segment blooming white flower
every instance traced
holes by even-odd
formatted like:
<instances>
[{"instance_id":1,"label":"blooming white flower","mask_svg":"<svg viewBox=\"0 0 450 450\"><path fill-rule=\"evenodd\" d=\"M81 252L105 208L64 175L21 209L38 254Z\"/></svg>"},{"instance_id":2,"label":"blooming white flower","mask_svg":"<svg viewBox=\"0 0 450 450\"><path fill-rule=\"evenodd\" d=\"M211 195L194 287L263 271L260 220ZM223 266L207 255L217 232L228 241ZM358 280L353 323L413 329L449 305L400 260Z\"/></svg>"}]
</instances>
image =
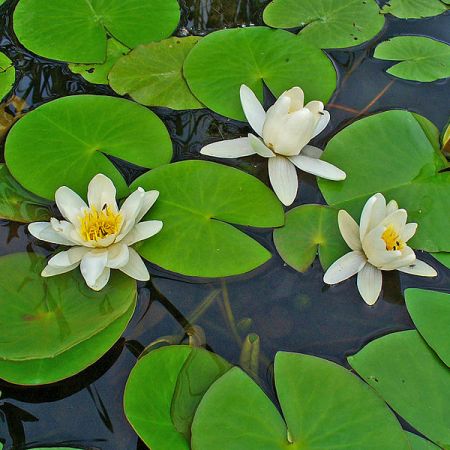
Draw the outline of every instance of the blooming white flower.
<instances>
[{"instance_id":1,"label":"blooming white flower","mask_svg":"<svg viewBox=\"0 0 450 450\"><path fill-rule=\"evenodd\" d=\"M387 204L383 194L377 193L366 202L362 212L359 226L345 210L340 210L338 216L339 228L343 238L352 251L343 256L330 266L324 276L324 282L328 284L336 284L358 273L357 286L362 297L367 304L372 305L377 301L382 287L382 271L398 270L410 274L428 277L433 277L438 274L433 268L423 261L417 260L414 252L406 243L416 233L417 223L407 223L407 211L398 207L397 203L393 200Z\"/></svg>"},{"instance_id":2,"label":"blooming white flower","mask_svg":"<svg viewBox=\"0 0 450 450\"><path fill-rule=\"evenodd\" d=\"M80 196L66 186L61 187L56 191L55 198L58 208L65 220L60 221L53 217L50 222L37 222L30 224L28 228L31 234L41 240L57 244L71 246L70 250L60 252L51 258L42 272L42 276L49 277L67 272L80 266L81 272L88 286L94 290L99 291L108 283L111 269L117 269L138 280L145 281L149 279L148 269L136 251L130 246L156 234L162 229L162 222L156 220L141 222L140 221L159 197L159 191L145 191L140 187L128 197L119 210L116 200L116 190L111 180L102 174L98 174L90 182L88 188L88 206Z\"/></svg>"},{"instance_id":3,"label":"blooming white flower","mask_svg":"<svg viewBox=\"0 0 450 450\"><path fill-rule=\"evenodd\" d=\"M201 154L222 158L232 158L241 157L257 154L268 159L268 167L270 180L274 190L280 200L284 205L289 206L296 198L298 187L298 181L296 167L306 172L331 180L342 180L346 178L346 173L327 162L320 160L323 151L319 148L308 145L309 141L323 131L329 123L330 115L324 108L323 102L313 100L304 106L304 93L299 87L295 87L283 93L272 107L266 112L254 93L249 87L242 85L240 91L241 102L247 120L259 137L251 133L247 137L217 142L206 146L201 150Z\"/></svg>"}]
</instances>

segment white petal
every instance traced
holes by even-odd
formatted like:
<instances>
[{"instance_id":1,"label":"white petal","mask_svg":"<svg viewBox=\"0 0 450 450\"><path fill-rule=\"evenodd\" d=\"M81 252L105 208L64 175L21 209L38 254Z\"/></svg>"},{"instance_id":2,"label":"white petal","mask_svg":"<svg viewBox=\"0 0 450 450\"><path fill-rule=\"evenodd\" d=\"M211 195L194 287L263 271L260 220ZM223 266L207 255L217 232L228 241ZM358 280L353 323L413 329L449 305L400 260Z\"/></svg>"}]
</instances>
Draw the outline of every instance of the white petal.
<instances>
[{"instance_id":1,"label":"white petal","mask_svg":"<svg viewBox=\"0 0 450 450\"><path fill-rule=\"evenodd\" d=\"M88 194L87 194L89 206L96 208L98 212L103 209L105 205L107 205L112 208L115 213L118 209L116 201L116 189L113 183L109 178L102 174L97 174L90 182L88 186Z\"/></svg>"},{"instance_id":2,"label":"white petal","mask_svg":"<svg viewBox=\"0 0 450 450\"><path fill-rule=\"evenodd\" d=\"M255 151L251 145L249 139L246 137L241 138L216 142L208 145L202 148L200 153L204 155L216 157L221 158L236 158L243 157L255 154Z\"/></svg>"},{"instance_id":3,"label":"white petal","mask_svg":"<svg viewBox=\"0 0 450 450\"><path fill-rule=\"evenodd\" d=\"M107 248L108 256L106 266L112 269L118 269L124 266L128 263L129 259L129 250L128 246L121 243L115 244Z\"/></svg>"},{"instance_id":4,"label":"white petal","mask_svg":"<svg viewBox=\"0 0 450 450\"><path fill-rule=\"evenodd\" d=\"M141 258L138 254L133 248L129 248L130 254L129 263L125 266L120 268L120 270L129 276L137 280L142 281L149 281L150 277L148 270L145 264Z\"/></svg>"},{"instance_id":5,"label":"white petal","mask_svg":"<svg viewBox=\"0 0 450 450\"><path fill-rule=\"evenodd\" d=\"M77 225L81 216L82 216L83 212L87 207L86 203L81 199L81 197L68 187L64 186L58 189L55 194L55 200L58 208L64 218L75 225Z\"/></svg>"},{"instance_id":6,"label":"white petal","mask_svg":"<svg viewBox=\"0 0 450 450\"><path fill-rule=\"evenodd\" d=\"M119 234L116 240L118 242L135 226L136 220L142 209L143 201L144 203L145 191L140 187L130 195L124 202L120 209L120 213L123 217L123 221L121 229Z\"/></svg>"},{"instance_id":7,"label":"white petal","mask_svg":"<svg viewBox=\"0 0 450 450\"><path fill-rule=\"evenodd\" d=\"M51 258L48 262L49 265L53 267L60 268L71 266L75 264L78 265L78 264L86 253L89 251L89 248L76 246L69 249L70 250L60 252Z\"/></svg>"},{"instance_id":8,"label":"white petal","mask_svg":"<svg viewBox=\"0 0 450 450\"><path fill-rule=\"evenodd\" d=\"M407 218L407 211L403 209L398 209L386 217L381 223L383 225L387 227L388 226L392 225L395 230L401 234L406 224Z\"/></svg>"},{"instance_id":9,"label":"white petal","mask_svg":"<svg viewBox=\"0 0 450 450\"><path fill-rule=\"evenodd\" d=\"M99 291L105 287L109 280L110 276L110 268L105 268L101 274L97 279L95 283L91 286L89 287L95 291Z\"/></svg>"},{"instance_id":10,"label":"white petal","mask_svg":"<svg viewBox=\"0 0 450 450\"><path fill-rule=\"evenodd\" d=\"M291 103L290 97L286 96L280 96L273 106L269 108L267 112L263 130L263 139L266 144L273 143L278 139L279 133L283 131L283 127L286 121L288 116Z\"/></svg>"},{"instance_id":11,"label":"white petal","mask_svg":"<svg viewBox=\"0 0 450 450\"><path fill-rule=\"evenodd\" d=\"M373 229L378 226L385 217L386 206L386 202L384 197L381 193L377 193L368 199L362 210L360 222L360 238L361 242L363 242L365 235Z\"/></svg>"},{"instance_id":12,"label":"white petal","mask_svg":"<svg viewBox=\"0 0 450 450\"><path fill-rule=\"evenodd\" d=\"M382 272L378 269L369 263L368 263L358 272L357 283L358 289L364 301L369 305L373 305L378 299L381 291L382 285Z\"/></svg>"},{"instance_id":13,"label":"white petal","mask_svg":"<svg viewBox=\"0 0 450 450\"><path fill-rule=\"evenodd\" d=\"M277 156L274 158L269 158L268 162L269 176L272 186L276 194L282 203L287 206L292 204L296 197L298 189L298 179L295 167L288 159L281 156Z\"/></svg>"},{"instance_id":14,"label":"white petal","mask_svg":"<svg viewBox=\"0 0 450 450\"><path fill-rule=\"evenodd\" d=\"M87 245L81 236L79 232L79 228L76 228L71 222L64 220L59 220L55 218L51 218L50 223L54 231L64 236L67 240L71 241L77 245L83 245L81 246Z\"/></svg>"},{"instance_id":15,"label":"white petal","mask_svg":"<svg viewBox=\"0 0 450 450\"><path fill-rule=\"evenodd\" d=\"M414 263L410 265L398 268L399 271L409 274L420 276L429 277L433 277L437 276L437 271L432 267L428 264L420 260L416 259Z\"/></svg>"},{"instance_id":16,"label":"white petal","mask_svg":"<svg viewBox=\"0 0 450 450\"><path fill-rule=\"evenodd\" d=\"M250 143L255 153L259 154L261 156L266 158L275 157L275 155L260 139L255 136L249 133L248 138Z\"/></svg>"},{"instance_id":17,"label":"white petal","mask_svg":"<svg viewBox=\"0 0 450 450\"><path fill-rule=\"evenodd\" d=\"M349 247L353 250L362 250L361 242L359 236L359 227L355 220L344 210L340 210L338 214L338 223L341 234L343 238Z\"/></svg>"},{"instance_id":18,"label":"white petal","mask_svg":"<svg viewBox=\"0 0 450 450\"><path fill-rule=\"evenodd\" d=\"M320 101L311 101L305 105L305 108L309 110L314 114L316 115L316 116L321 114L324 110L324 106L322 102Z\"/></svg>"},{"instance_id":19,"label":"white petal","mask_svg":"<svg viewBox=\"0 0 450 450\"><path fill-rule=\"evenodd\" d=\"M290 161L296 166L300 169L304 171L323 178L336 181L340 181L345 179L347 175L343 171L331 164L325 161L316 158L312 158L301 154L297 156L293 156L289 157Z\"/></svg>"},{"instance_id":20,"label":"white petal","mask_svg":"<svg viewBox=\"0 0 450 450\"><path fill-rule=\"evenodd\" d=\"M41 273L41 276L45 277L49 277L66 273L78 267L79 263L75 263L75 264L69 266L61 267L56 267L48 265L45 267Z\"/></svg>"},{"instance_id":21,"label":"white petal","mask_svg":"<svg viewBox=\"0 0 450 450\"><path fill-rule=\"evenodd\" d=\"M401 233L401 236L400 236L403 241L406 242L413 237L416 232L418 224L416 223L409 223L407 224L406 224Z\"/></svg>"},{"instance_id":22,"label":"white petal","mask_svg":"<svg viewBox=\"0 0 450 450\"><path fill-rule=\"evenodd\" d=\"M328 111L324 110L322 113L320 118L316 125L312 138L313 138L320 134L327 126L330 121L330 114Z\"/></svg>"},{"instance_id":23,"label":"white petal","mask_svg":"<svg viewBox=\"0 0 450 450\"><path fill-rule=\"evenodd\" d=\"M319 148L311 145L307 145L302 148L301 153L303 156L307 156L313 158L319 158L322 156L323 152L324 151Z\"/></svg>"},{"instance_id":24,"label":"white petal","mask_svg":"<svg viewBox=\"0 0 450 450\"><path fill-rule=\"evenodd\" d=\"M400 256L394 259L390 262L384 264L379 268L382 270L395 270L401 267L408 266L414 264L416 260L415 252L408 246L400 251ZM389 253L395 253L393 252L388 252Z\"/></svg>"},{"instance_id":25,"label":"white petal","mask_svg":"<svg viewBox=\"0 0 450 450\"><path fill-rule=\"evenodd\" d=\"M121 242L129 246L139 241L150 238L160 232L163 226L163 222L155 220L153 221L147 221L136 224L134 228L127 234Z\"/></svg>"},{"instance_id":26,"label":"white petal","mask_svg":"<svg viewBox=\"0 0 450 450\"><path fill-rule=\"evenodd\" d=\"M155 203L159 196L159 192L155 190L151 190L153 191L149 191L145 192L142 203L141 208L136 218L136 222L139 222L147 213Z\"/></svg>"},{"instance_id":27,"label":"white petal","mask_svg":"<svg viewBox=\"0 0 450 450\"><path fill-rule=\"evenodd\" d=\"M289 113L290 113L303 109L304 105L304 94L303 90L299 87L295 87L285 92L281 96L286 96L290 98L291 102L290 104Z\"/></svg>"},{"instance_id":28,"label":"white petal","mask_svg":"<svg viewBox=\"0 0 450 450\"><path fill-rule=\"evenodd\" d=\"M264 123L266 118L266 114L264 109L260 102L254 93L250 88L243 84L240 89L240 96L242 107L248 122L255 132L260 136L262 136Z\"/></svg>"},{"instance_id":29,"label":"white petal","mask_svg":"<svg viewBox=\"0 0 450 450\"><path fill-rule=\"evenodd\" d=\"M103 273L107 263L108 254L108 250L92 250L82 257L80 268L82 274L88 286L92 288L96 285L98 279Z\"/></svg>"},{"instance_id":30,"label":"white petal","mask_svg":"<svg viewBox=\"0 0 450 450\"><path fill-rule=\"evenodd\" d=\"M385 241L381 237L385 229L384 225L379 225L366 234L362 243L363 250L366 255L369 262L377 268L381 268L385 265L394 263L402 257L402 253L400 250L392 251L387 250Z\"/></svg>"},{"instance_id":31,"label":"white petal","mask_svg":"<svg viewBox=\"0 0 450 450\"><path fill-rule=\"evenodd\" d=\"M394 200L392 200L387 204L386 209L386 216L390 215L391 214L397 210L399 209L397 202Z\"/></svg>"},{"instance_id":32,"label":"white petal","mask_svg":"<svg viewBox=\"0 0 450 450\"><path fill-rule=\"evenodd\" d=\"M333 263L328 269L325 274L323 279L326 284L335 284L345 280L351 277L360 271L367 261L364 254L359 251L352 251L343 256Z\"/></svg>"},{"instance_id":33,"label":"white petal","mask_svg":"<svg viewBox=\"0 0 450 450\"><path fill-rule=\"evenodd\" d=\"M43 241L63 245L68 245L70 246L75 245L73 241L64 236L64 234L55 231L52 226L50 222L36 222L28 225L28 229L31 234L35 237Z\"/></svg>"}]
</instances>

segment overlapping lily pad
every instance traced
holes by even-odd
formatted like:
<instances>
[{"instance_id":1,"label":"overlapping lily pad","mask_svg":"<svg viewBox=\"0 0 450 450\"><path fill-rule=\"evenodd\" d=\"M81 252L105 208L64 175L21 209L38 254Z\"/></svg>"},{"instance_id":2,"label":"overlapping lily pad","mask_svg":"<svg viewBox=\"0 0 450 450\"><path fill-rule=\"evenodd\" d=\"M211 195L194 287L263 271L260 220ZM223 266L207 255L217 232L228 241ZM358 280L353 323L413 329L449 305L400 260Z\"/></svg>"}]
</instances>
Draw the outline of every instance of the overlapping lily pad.
<instances>
[{"instance_id":1,"label":"overlapping lily pad","mask_svg":"<svg viewBox=\"0 0 450 450\"><path fill-rule=\"evenodd\" d=\"M443 253L433 253L432 256L437 259L440 263L444 265L448 268L450 269L450 253L446 253L442 252Z\"/></svg>"},{"instance_id":2,"label":"overlapping lily pad","mask_svg":"<svg viewBox=\"0 0 450 450\"><path fill-rule=\"evenodd\" d=\"M0 218L18 222L23 222L25 223L37 221L48 221L50 218L50 207L51 203L25 190L10 174L5 164L0 164Z\"/></svg>"},{"instance_id":3,"label":"overlapping lily pad","mask_svg":"<svg viewBox=\"0 0 450 450\"><path fill-rule=\"evenodd\" d=\"M155 189L160 192L159 199L145 219L155 219L162 220L164 224L162 231L136 248L143 257L165 269L185 275L203 277L218 277L234 275L248 272L266 262L271 256L270 252L257 242L230 224L262 228L278 227L284 224L284 213L281 205L272 191L258 179L239 170L215 163L203 161L183 161L152 170L136 180L131 186L132 190L140 186L146 190Z\"/></svg>"},{"instance_id":4,"label":"overlapping lily pad","mask_svg":"<svg viewBox=\"0 0 450 450\"><path fill-rule=\"evenodd\" d=\"M443 292L438 292L429 290L415 289L407 289L405 292L405 297L408 310L419 332L426 341L434 350L446 365L450 367L450 294Z\"/></svg>"},{"instance_id":5,"label":"overlapping lily pad","mask_svg":"<svg viewBox=\"0 0 450 450\"><path fill-rule=\"evenodd\" d=\"M278 28L290 28L301 27L300 36L312 44L322 48L343 48L358 45L375 37L382 29L384 25L384 18L380 14L379 8L375 0L273 0L266 8L264 12L264 20L267 25Z\"/></svg>"},{"instance_id":6,"label":"overlapping lily pad","mask_svg":"<svg viewBox=\"0 0 450 450\"><path fill-rule=\"evenodd\" d=\"M14 30L19 40L26 48L39 55L47 58L76 63L105 63L107 48L107 38L109 34L128 48L133 48L140 44L162 39L172 34L180 20L180 10L177 0L107 0L59 0L53 3L46 0L20 0L14 12Z\"/></svg>"},{"instance_id":7,"label":"overlapping lily pad","mask_svg":"<svg viewBox=\"0 0 450 450\"><path fill-rule=\"evenodd\" d=\"M45 257L30 253L19 253L0 257L0 275L2 279L0 286L0 303L1 307L0 326L3 331L0 346L0 359L18 361L47 358L52 358L64 352L99 333L128 311L136 299L136 281L118 272L114 273L109 283L100 293L93 291L87 287L79 271L75 271L55 277L44 278L40 274L46 263Z\"/></svg>"},{"instance_id":8,"label":"overlapping lily pad","mask_svg":"<svg viewBox=\"0 0 450 450\"><path fill-rule=\"evenodd\" d=\"M408 439L410 443L412 450L439 450L441 449L429 441L426 440L415 434L411 433L407 433Z\"/></svg>"},{"instance_id":9,"label":"overlapping lily pad","mask_svg":"<svg viewBox=\"0 0 450 450\"><path fill-rule=\"evenodd\" d=\"M195 46L186 59L184 66L184 74L190 88L196 97L209 108L223 115L239 120L245 120L240 102L239 91L241 85L246 84L253 90L261 101L263 100L263 80L274 95L279 96L282 92L295 86L301 86L306 95L306 100L322 100L325 104L331 96L336 86L336 73L332 63L322 51L292 34L282 30L274 30L264 27L250 27L252 28L222 30L208 35Z\"/></svg>"},{"instance_id":10,"label":"overlapping lily pad","mask_svg":"<svg viewBox=\"0 0 450 450\"><path fill-rule=\"evenodd\" d=\"M404 19L417 19L439 15L447 11L447 8L441 0L389 0L387 4L382 8L381 12L385 14L389 13L397 17Z\"/></svg>"},{"instance_id":11,"label":"overlapping lily pad","mask_svg":"<svg viewBox=\"0 0 450 450\"><path fill-rule=\"evenodd\" d=\"M183 65L187 55L201 38L196 36L192 36L184 38L171 38L158 42L140 46L135 49L128 55L120 59L109 74L110 85L116 92L122 95L128 94L139 103L150 106L163 106L178 110L195 109L203 107L190 90L183 76Z\"/></svg>"},{"instance_id":12,"label":"overlapping lily pad","mask_svg":"<svg viewBox=\"0 0 450 450\"><path fill-rule=\"evenodd\" d=\"M373 341L356 354L348 359L350 364L388 403L393 409L416 429L442 448L450 449L450 428L447 423L450 413L450 371L427 345L416 331L412 331L394 333Z\"/></svg>"},{"instance_id":13,"label":"overlapping lily pad","mask_svg":"<svg viewBox=\"0 0 450 450\"><path fill-rule=\"evenodd\" d=\"M144 442L153 450L190 450L190 430L193 418L198 405L204 394L211 385L216 380L230 369L231 365L218 356L199 348L191 348L187 346L170 346L153 351L139 360L132 372L126 386L124 402L125 412L130 423Z\"/></svg>"},{"instance_id":14,"label":"overlapping lily pad","mask_svg":"<svg viewBox=\"0 0 450 450\"><path fill-rule=\"evenodd\" d=\"M341 256L348 252L348 248L339 231L337 217L337 210L325 206L317 205L303 205L289 211L286 215L286 221L285 226L274 231L274 241L278 252L285 262L295 269L301 272L305 272L310 266L318 253L322 266L325 270L335 261Z\"/></svg>"},{"instance_id":15,"label":"overlapping lily pad","mask_svg":"<svg viewBox=\"0 0 450 450\"><path fill-rule=\"evenodd\" d=\"M405 434L394 416L383 402L371 389L342 367L328 361L305 355L279 352L275 361L275 379L277 392L284 418L259 387L241 369L233 368L212 385L203 398L196 412L192 428L192 448L199 450L219 449L224 450L283 450L289 448L327 449L354 450L369 449L378 450L404 450L409 449Z\"/></svg>"},{"instance_id":16,"label":"overlapping lily pad","mask_svg":"<svg viewBox=\"0 0 450 450\"><path fill-rule=\"evenodd\" d=\"M379 59L397 61L401 61L388 69L387 73L403 79L424 82L431 82L443 78L450 77L450 45L427 37L415 36L397 36L378 45L373 56Z\"/></svg>"},{"instance_id":17,"label":"overlapping lily pad","mask_svg":"<svg viewBox=\"0 0 450 450\"><path fill-rule=\"evenodd\" d=\"M15 124L8 135L5 146L5 159L10 172L26 189L44 198L53 199L56 189L63 185L70 187L81 195L85 195L89 181L98 173L102 173L111 178L117 189L119 197L125 195L128 191L124 178L106 155L112 156L143 167L152 168L169 162L172 156L172 146L168 132L163 123L153 112L142 106L127 100L104 96L82 95L61 98L43 105L25 116Z\"/></svg>"},{"instance_id":18,"label":"overlapping lily pad","mask_svg":"<svg viewBox=\"0 0 450 450\"><path fill-rule=\"evenodd\" d=\"M2 100L10 91L15 81L15 69L11 60L7 56L0 52L0 100Z\"/></svg>"},{"instance_id":19,"label":"overlapping lily pad","mask_svg":"<svg viewBox=\"0 0 450 450\"><path fill-rule=\"evenodd\" d=\"M450 172L440 172L447 167L447 163L440 152L436 151L435 146L429 139L429 135L414 115L406 111L396 110L378 114L359 120L338 133L328 144L322 158L347 172L347 179L342 182L332 182L322 179L318 180L319 186L328 204L337 208L348 210L358 221L364 203L373 193L382 192L388 200L395 199L401 207L408 211L408 220L419 224L417 232L410 243L414 248L437 252L442 251L450 251L450 230L448 226L447 213L450 208Z\"/></svg>"}]
</instances>

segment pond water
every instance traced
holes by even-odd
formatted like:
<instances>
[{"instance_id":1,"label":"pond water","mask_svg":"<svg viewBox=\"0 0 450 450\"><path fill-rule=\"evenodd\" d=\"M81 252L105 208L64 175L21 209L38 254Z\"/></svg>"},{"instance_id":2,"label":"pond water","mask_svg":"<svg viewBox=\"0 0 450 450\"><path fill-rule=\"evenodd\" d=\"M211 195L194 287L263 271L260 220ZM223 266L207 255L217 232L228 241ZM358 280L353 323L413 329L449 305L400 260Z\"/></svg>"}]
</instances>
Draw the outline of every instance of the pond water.
<instances>
[{"instance_id":1,"label":"pond water","mask_svg":"<svg viewBox=\"0 0 450 450\"><path fill-rule=\"evenodd\" d=\"M18 450L35 446L68 445L89 449L114 450L145 449L125 419L122 403L125 382L141 351L153 341L176 343L187 342L187 333L233 363L238 365L243 341L249 333L256 333L262 341L259 376L266 391L274 398L272 383L272 364L275 353L280 350L299 352L327 358L346 365L346 356L355 353L369 341L390 332L413 328L403 300L402 291L410 286L449 291L450 275L429 255L419 253L418 257L440 268L438 279L426 279L393 272L384 275L383 294L374 307L369 308L360 298L354 278L331 288L322 282L323 272L317 260L306 273L301 274L288 267L276 253L270 231L245 230L275 254L270 262L249 274L222 280L185 279L151 266L152 282L139 284L138 308L124 336L98 363L71 379L43 388L23 388L0 382L0 441L5 443L5 450ZM315 144L321 147L343 126L356 119L384 109L405 108L424 115L442 129L450 114L448 99L450 80L422 84L396 79L383 72L390 63L370 57L378 42L399 34L420 34L450 42L450 29L446 14L435 18L407 22L389 17L383 33L366 45L349 50L329 51L340 74L339 88L327 108L332 114L331 125ZM108 87L90 84L68 70L66 65L37 58L22 48L12 33L11 16L15 1L7 1L0 9L0 49L12 59L18 72L14 95L26 102L25 111L56 98L84 93L115 95ZM219 116L209 111L175 112L160 108L153 108L169 129L175 148L175 160L204 158L198 153L204 144L218 139L239 137L249 132L248 126ZM267 0L186 0L178 35L203 34L216 29L261 23L262 12ZM0 255L30 250L49 255L54 249L31 238L24 225L3 221L0 225ZM313 176L302 174L299 197L292 207L305 203L324 203ZM225 162L247 171L268 182L265 165L259 158L250 158ZM136 168L118 164L131 182L140 172ZM14 114L16 108L11 104L7 109L8 114Z\"/></svg>"}]
</instances>

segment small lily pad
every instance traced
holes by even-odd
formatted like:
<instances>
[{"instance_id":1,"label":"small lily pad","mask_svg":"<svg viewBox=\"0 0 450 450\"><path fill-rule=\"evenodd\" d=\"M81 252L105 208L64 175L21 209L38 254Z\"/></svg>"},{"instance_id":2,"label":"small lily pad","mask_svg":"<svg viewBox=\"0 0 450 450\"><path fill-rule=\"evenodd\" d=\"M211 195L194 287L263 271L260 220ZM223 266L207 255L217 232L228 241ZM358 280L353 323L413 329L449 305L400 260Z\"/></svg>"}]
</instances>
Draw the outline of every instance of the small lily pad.
<instances>
[{"instance_id":1,"label":"small lily pad","mask_svg":"<svg viewBox=\"0 0 450 450\"><path fill-rule=\"evenodd\" d=\"M439 446L446 449L450 448L450 429L448 421L450 414L450 371L427 345L416 330L390 334L370 343L355 355L348 358L349 363L366 382L370 384L393 409L416 429Z\"/></svg>"},{"instance_id":2,"label":"small lily pad","mask_svg":"<svg viewBox=\"0 0 450 450\"><path fill-rule=\"evenodd\" d=\"M450 269L450 253L440 252L442 253L432 253L432 256L445 266Z\"/></svg>"},{"instance_id":3,"label":"small lily pad","mask_svg":"<svg viewBox=\"0 0 450 450\"><path fill-rule=\"evenodd\" d=\"M435 252L450 251L450 229L448 225L447 213L450 208L450 172L442 172L448 165L441 153L436 150L434 143L430 141L429 135L414 115L406 111L394 110L377 114L357 121L345 128L329 141L322 158L345 171L348 175L345 181L335 182L319 179L318 184L328 204L338 209L345 209L358 221L363 206L369 197L378 192L383 193L387 200L396 200L400 207L408 210L408 221L419 223L417 232L410 242L413 248Z\"/></svg>"},{"instance_id":4,"label":"small lily pad","mask_svg":"<svg viewBox=\"0 0 450 450\"><path fill-rule=\"evenodd\" d=\"M412 450L440 450L440 447L438 447L431 442L424 439L416 434L407 432L408 439L410 443L411 447Z\"/></svg>"},{"instance_id":5,"label":"small lily pad","mask_svg":"<svg viewBox=\"0 0 450 450\"><path fill-rule=\"evenodd\" d=\"M78 344L66 351L53 358L48 358L19 361L12 361L0 360L0 378L14 384L21 385L31 386L51 384L68 378L77 374L91 365L101 358L119 339L125 330L135 310L136 302L134 300L129 309L120 317L94 336Z\"/></svg>"},{"instance_id":6,"label":"small lily pad","mask_svg":"<svg viewBox=\"0 0 450 450\"><path fill-rule=\"evenodd\" d=\"M193 348L186 346L171 346L158 349L140 359L130 375L125 391L124 406L126 415L131 424L142 440L153 450L189 450L190 430L193 418L198 405L204 394L216 380L230 369L231 365L218 356L200 348Z\"/></svg>"},{"instance_id":7,"label":"small lily pad","mask_svg":"<svg viewBox=\"0 0 450 450\"><path fill-rule=\"evenodd\" d=\"M274 30L264 27L251 27L247 28L223 30L209 34L198 43L187 56L184 66L184 74L193 93L207 107L220 114L239 120L246 120L240 102L239 90L242 84L248 85L262 102L263 98L263 82L267 85L273 94L278 97L286 90L300 85L306 94L306 100L321 100L325 103L329 100L336 86L336 72L332 63L320 49L301 40L291 33L281 30Z\"/></svg>"},{"instance_id":8,"label":"small lily pad","mask_svg":"<svg viewBox=\"0 0 450 450\"><path fill-rule=\"evenodd\" d=\"M274 241L278 252L285 262L295 269L301 272L305 272L310 266L318 253L324 271L335 261L341 256L348 252L348 248L339 231L337 217L337 210L325 206L317 205L303 205L289 211L286 215L286 219L285 226L274 231Z\"/></svg>"},{"instance_id":9,"label":"small lily pad","mask_svg":"<svg viewBox=\"0 0 450 450\"><path fill-rule=\"evenodd\" d=\"M75 63L104 63L106 59L108 34L127 47L133 48L140 44L162 39L172 34L180 20L180 8L177 0L151 0L147 1L137 0L59 0L53 3L46 0L20 0L14 12L14 31L19 40L26 48L43 57Z\"/></svg>"},{"instance_id":10,"label":"small lily pad","mask_svg":"<svg viewBox=\"0 0 450 450\"><path fill-rule=\"evenodd\" d=\"M388 0L387 4L382 8L381 12L384 14L388 13L403 19L417 19L439 15L447 11L447 7L439 0Z\"/></svg>"},{"instance_id":11,"label":"small lily pad","mask_svg":"<svg viewBox=\"0 0 450 450\"><path fill-rule=\"evenodd\" d=\"M86 194L88 183L97 173L102 173L112 179L120 197L128 193L128 188L123 177L106 155L112 156L143 167L152 168L169 162L172 156L172 145L167 129L163 123L152 111L131 101L107 96L81 95L61 98L43 105L21 118L9 132L5 146L5 158L8 168L12 174L26 189L44 198L53 199L56 190L64 184L83 196Z\"/></svg>"},{"instance_id":12,"label":"small lily pad","mask_svg":"<svg viewBox=\"0 0 450 450\"><path fill-rule=\"evenodd\" d=\"M379 59L397 61L402 61L388 69L387 73L403 79L424 82L431 82L443 78L450 77L450 45L427 37L415 36L397 36L378 45L375 50L374 57Z\"/></svg>"},{"instance_id":13,"label":"small lily pad","mask_svg":"<svg viewBox=\"0 0 450 450\"><path fill-rule=\"evenodd\" d=\"M7 56L0 52L0 100L2 100L10 91L15 81L15 69L11 60Z\"/></svg>"},{"instance_id":14,"label":"small lily pad","mask_svg":"<svg viewBox=\"0 0 450 450\"><path fill-rule=\"evenodd\" d=\"M406 436L395 417L382 400L366 385L344 368L323 359L305 355L279 352L275 360L275 384L284 419L263 391L240 368L233 368L215 382L204 396L196 412L192 428L192 448L199 450L219 449L224 450L278 450L306 448L310 450L359 450L363 449L382 450L409 450Z\"/></svg>"},{"instance_id":15,"label":"small lily pad","mask_svg":"<svg viewBox=\"0 0 450 450\"><path fill-rule=\"evenodd\" d=\"M384 19L379 10L377 3L373 0L273 0L266 8L264 12L264 21L267 25L277 28L288 28L301 27L300 36L312 44L322 48L345 48L361 44L375 37L382 29L384 25Z\"/></svg>"},{"instance_id":16,"label":"small lily pad","mask_svg":"<svg viewBox=\"0 0 450 450\"><path fill-rule=\"evenodd\" d=\"M155 189L161 192L158 201L144 220L158 219L163 221L164 226L161 232L137 247L138 252L149 261L165 269L188 276L207 277L224 277L248 272L268 261L271 256L270 252L250 237L230 224L241 225L262 228L280 227L284 222L283 208L273 192L263 183L255 177L236 169L223 165L205 161L182 161L155 169L143 175L132 184L131 189L141 187L146 190Z\"/></svg>"},{"instance_id":17,"label":"small lily pad","mask_svg":"<svg viewBox=\"0 0 450 450\"><path fill-rule=\"evenodd\" d=\"M0 346L0 359L16 361L54 357L97 334L125 313L134 302L136 295L136 284L134 280L116 271L112 275L110 282L101 292L96 292L87 287L78 269L55 277L45 278L40 275L46 264L46 258L30 253L19 253L0 257L0 275L3 280L0 284L0 326L3 331Z\"/></svg>"},{"instance_id":18,"label":"small lily pad","mask_svg":"<svg viewBox=\"0 0 450 450\"><path fill-rule=\"evenodd\" d=\"M10 174L5 164L0 164L0 218L13 221L26 223L38 221L48 221L50 218L50 210L51 202L36 196L23 188Z\"/></svg>"},{"instance_id":19,"label":"small lily pad","mask_svg":"<svg viewBox=\"0 0 450 450\"><path fill-rule=\"evenodd\" d=\"M143 105L154 106L162 106L178 110L196 109L204 107L194 96L190 90L183 76L183 65L187 55L201 38L196 36L192 36L184 38L171 38L158 42L140 46L135 49L128 55L121 58L115 65L109 75L110 86L121 95L129 94L132 98Z\"/></svg>"},{"instance_id":20,"label":"small lily pad","mask_svg":"<svg viewBox=\"0 0 450 450\"><path fill-rule=\"evenodd\" d=\"M429 290L415 289L407 289L405 292L405 299L408 310L419 332L428 344L438 355L446 365L450 367L450 294L443 292L438 292Z\"/></svg>"},{"instance_id":21,"label":"small lily pad","mask_svg":"<svg viewBox=\"0 0 450 450\"><path fill-rule=\"evenodd\" d=\"M109 38L107 44L107 54L106 61L101 64L70 64L69 67L72 72L80 74L89 82L97 84L108 84L108 74L116 62L123 56L129 53L130 49L122 44L114 38Z\"/></svg>"}]
</instances>

